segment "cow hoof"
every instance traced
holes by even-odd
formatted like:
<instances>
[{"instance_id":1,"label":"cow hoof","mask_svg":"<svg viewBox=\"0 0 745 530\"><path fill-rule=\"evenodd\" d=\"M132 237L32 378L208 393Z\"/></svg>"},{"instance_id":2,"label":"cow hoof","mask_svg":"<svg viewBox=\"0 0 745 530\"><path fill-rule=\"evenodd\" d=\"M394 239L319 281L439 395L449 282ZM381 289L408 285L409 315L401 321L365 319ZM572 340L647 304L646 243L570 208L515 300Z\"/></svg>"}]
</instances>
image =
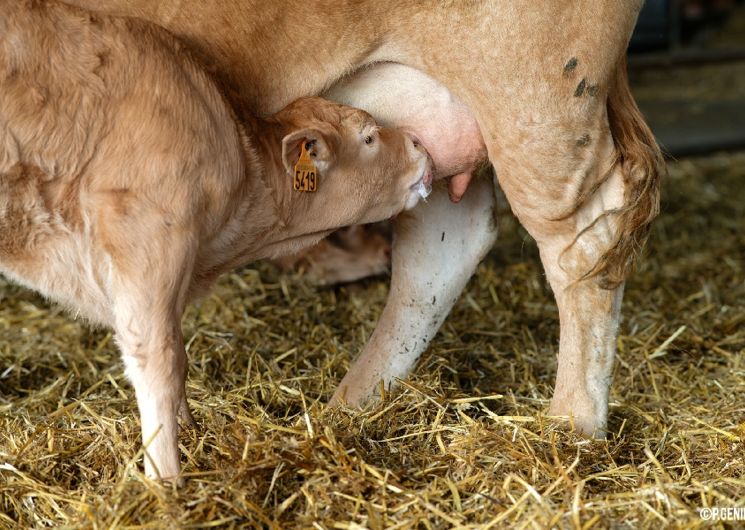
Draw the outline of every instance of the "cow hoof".
<instances>
[{"instance_id":1,"label":"cow hoof","mask_svg":"<svg viewBox=\"0 0 745 530\"><path fill-rule=\"evenodd\" d=\"M549 415L561 418L564 421L576 432L587 438L602 440L606 439L607 430L606 423L606 414L600 414L596 412L594 406L579 407L567 405L553 400L549 411Z\"/></svg>"}]
</instances>

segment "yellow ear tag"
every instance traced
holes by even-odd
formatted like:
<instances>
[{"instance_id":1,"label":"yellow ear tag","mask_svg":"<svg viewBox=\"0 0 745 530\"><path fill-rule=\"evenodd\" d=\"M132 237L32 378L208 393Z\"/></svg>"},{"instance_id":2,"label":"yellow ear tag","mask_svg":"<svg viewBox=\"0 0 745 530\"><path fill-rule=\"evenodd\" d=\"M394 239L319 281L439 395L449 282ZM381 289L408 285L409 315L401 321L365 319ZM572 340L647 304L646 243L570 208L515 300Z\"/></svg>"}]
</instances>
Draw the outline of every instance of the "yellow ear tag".
<instances>
[{"instance_id":1,"label":"yellow ear tag","mask_svg":"<svg viewBox=\"0 0 745 530\"><path fill-rule=\"evenodd\" d=\"M294 181L293 186L294 190L313 192L317 191L318 183L318 178L317 169L310 156L306 148L306 142L303 142L302 144L300 157L294 168Z\"/></svg>"}]
</instances>

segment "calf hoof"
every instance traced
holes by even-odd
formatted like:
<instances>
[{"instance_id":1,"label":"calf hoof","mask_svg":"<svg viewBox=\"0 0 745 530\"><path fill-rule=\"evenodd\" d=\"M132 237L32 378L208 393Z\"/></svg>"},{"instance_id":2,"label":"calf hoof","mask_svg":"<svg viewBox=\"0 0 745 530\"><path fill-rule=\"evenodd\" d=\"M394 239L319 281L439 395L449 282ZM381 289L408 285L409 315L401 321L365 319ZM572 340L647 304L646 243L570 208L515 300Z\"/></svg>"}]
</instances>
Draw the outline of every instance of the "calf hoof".
<instances>
[{"instance_id":1,"label":"calf hoof","mask_svg":"<svg viewBox=\"0 0 745 530\"><path fill-rule=\"evenodd\" d=\"M179 474L167 475L162 475L158 473L150 466L146 466L145 475L150 479L156 482L159 482L165 486L173 485L179 488L185 486L185 479Z\"/></svg>"},{"instance_id":2,"label":"calf hoof","mask_svg":"<svg viewBox=\"0 0 745 530\"><path fill-rule=\"evenodd\" d=\"M150 479L156 482L159 482L162 486L167 487L172 487L181 488L185 486L186 482L184 478L180 476L166 477L149 477Z\"/></svg>"},{"instance_id":3,"label":"calf hoof","mask_svg":"<svg viewBox=\"0 0 745 530\"><path fill-rule=\"evenodd\" d=\"M173 484L179 487L184 486L184 480L181 475L180 462L178 453L160 459L154 458L154 453L146 451L144 457L144 468L145 474L149 479L160 482Z\"/></svg>"}]
</instances>

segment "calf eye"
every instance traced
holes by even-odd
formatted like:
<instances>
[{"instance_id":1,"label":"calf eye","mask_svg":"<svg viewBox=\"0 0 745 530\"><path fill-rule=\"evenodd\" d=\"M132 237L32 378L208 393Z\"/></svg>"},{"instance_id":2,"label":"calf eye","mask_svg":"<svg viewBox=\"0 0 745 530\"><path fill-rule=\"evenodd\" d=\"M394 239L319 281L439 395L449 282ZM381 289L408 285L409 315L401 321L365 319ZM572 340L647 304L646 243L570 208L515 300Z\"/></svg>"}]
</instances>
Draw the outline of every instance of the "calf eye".
<instances>
[{"instance_id":1,"label":"calf eye","mask_svg":"<svg viewBox=\"0 0 745 530\"><path fill-rule=\"evenodd\" d=\"M368 145L372 144L374 140L373 136L369 135L364 138L364 142Z\"/></svg>"}]
</instances>

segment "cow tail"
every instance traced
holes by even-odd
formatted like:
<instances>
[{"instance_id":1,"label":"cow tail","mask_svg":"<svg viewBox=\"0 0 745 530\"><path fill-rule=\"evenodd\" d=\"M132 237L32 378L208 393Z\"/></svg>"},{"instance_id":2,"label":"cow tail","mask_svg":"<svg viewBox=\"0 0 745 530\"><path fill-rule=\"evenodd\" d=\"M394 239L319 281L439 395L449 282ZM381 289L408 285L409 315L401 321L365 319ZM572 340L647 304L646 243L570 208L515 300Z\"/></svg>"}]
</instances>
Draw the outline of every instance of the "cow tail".
<instances>
[{"instance_id":1,"label":"cow tail","mask_svg":"<svg viewBox=\"0 0 745 530\"><path fill-rule=\"evenodd\" d=\"M663 156L651 130L646 123L631 93L628 80L626 60L624 56L619 62L608 93L607 114L616 153L615 164L621 171L625 192L623 205L609 213L614 215L617 229L614 241L584 278L599 277L604 288L612 289L622 284L633 269L636 259L640 254L648 237L652 222L659 213L661 183L665 168Z\"/></svg>"}]
</instances>

